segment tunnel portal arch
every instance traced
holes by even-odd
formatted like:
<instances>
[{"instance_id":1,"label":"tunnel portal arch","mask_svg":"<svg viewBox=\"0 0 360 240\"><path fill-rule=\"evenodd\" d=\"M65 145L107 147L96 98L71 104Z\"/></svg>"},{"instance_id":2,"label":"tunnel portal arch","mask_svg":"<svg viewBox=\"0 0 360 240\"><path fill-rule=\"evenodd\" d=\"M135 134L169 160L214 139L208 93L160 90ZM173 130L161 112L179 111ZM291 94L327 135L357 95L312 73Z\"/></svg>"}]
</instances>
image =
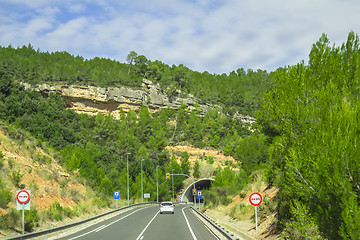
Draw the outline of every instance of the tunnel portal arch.
<instances>
[{"instance_id":1,"label":"tunnel portal arch","mask_svg":"<svg viewBox=\"0 0 360 240\"><path fill-rule=\"evenodd\" d=\"M196 190L208 190L211 186L211 182L215 180L212 178L203 178L196 181L195 182L195 186ZM191 183L185 190L182 195L181 197L181 201L184 202L194 202L193 193L192 195L193 187L194 183Z\"/></svg>"}]
</instances>

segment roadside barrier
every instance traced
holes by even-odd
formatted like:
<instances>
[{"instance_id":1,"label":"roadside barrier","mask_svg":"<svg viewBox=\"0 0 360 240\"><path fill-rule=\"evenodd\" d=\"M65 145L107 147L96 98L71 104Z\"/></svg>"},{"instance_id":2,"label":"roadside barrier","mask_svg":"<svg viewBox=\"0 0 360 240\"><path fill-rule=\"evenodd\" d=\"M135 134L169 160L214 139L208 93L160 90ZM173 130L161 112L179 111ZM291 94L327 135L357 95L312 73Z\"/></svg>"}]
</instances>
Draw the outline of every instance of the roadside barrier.
<instances>
[{"instance_id":1,"label":"roadside barrier","mask_svg":"<svg viewBox=\"0 0 360 240\"><path fill-rule=\"evenodd\" d=\"M217 232L221 234L223 236L217 236L221 239L235 240L239 240L239 238L235 237L234 234L228 231L215 222L213 220L202 213L195 208L193 207L191 207L194 212L195 212L210 224L212 228L214 228ZM216 234L214 235L219 235L217 234Z\"/></svg>"},{"instance_id":2,"label":"roadside barrier","mask_svg":"<svg viewBox=\"0 0 360 240\"><path fill-rule=\"evenodd\" d=\"M50 238L50 234L52 235L50 239L55 239L60 237L60 234L64 234L67 235L69 234L85 228L96 222L102 221L114 216L117 213L121 211L126 209L143 205L146 205L157 204L157 202L151 202L147 203L140 203L123 207L118 209L113 210L109 212L98 215L90 218L73 223L53 228L46 230L39 231L13 237L2 239L5 240L30 239L44 239L46 240Z\"/></svg>"}]
</instances>

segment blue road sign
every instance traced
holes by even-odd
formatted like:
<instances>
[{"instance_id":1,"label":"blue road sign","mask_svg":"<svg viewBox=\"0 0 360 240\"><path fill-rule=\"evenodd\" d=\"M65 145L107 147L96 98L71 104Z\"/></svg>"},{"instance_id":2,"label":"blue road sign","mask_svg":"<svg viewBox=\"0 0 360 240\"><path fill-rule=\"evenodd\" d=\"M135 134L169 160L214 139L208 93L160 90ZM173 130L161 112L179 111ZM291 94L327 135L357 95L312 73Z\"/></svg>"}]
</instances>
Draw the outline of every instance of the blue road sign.
<instances>
[{"instance_id":1,"label":"blue road sign","mask_svg":"<svg viewBox=\"0 0 360 240\"><path fill-rule=\"evenodd\" d=\"M203 198L202 191L201 190L197 190L197 199L202 199Z\"/></svg>"},{"instance_id":2,"label":"blue road sign","mask_svg":"<svg viewBox=\"0 0 360 240\"><path fill-rule=\"evenodd\" d=\"M120 191L114 191L114 199L119 199L120 197Z\"/></svg>"}]
</instances>

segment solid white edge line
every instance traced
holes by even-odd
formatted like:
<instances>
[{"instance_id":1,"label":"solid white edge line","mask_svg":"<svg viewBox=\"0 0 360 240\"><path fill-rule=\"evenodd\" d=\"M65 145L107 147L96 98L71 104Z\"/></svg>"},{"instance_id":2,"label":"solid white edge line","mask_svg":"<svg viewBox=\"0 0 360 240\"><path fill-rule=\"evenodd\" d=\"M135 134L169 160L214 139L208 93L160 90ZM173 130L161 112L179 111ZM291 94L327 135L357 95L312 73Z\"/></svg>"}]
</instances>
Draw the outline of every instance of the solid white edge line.
<instances>
[{"instance_id":1,"label":"solid white edge line","mask_svg":"<svg viewBox=\"0 0 360 240\"><path fill-rule=\"evenodd\" d=\"M183 208L182 211L182 212L186 221L188 227L194 240L198 240L197 239L195 235L194 232L193 232L188 220L184 212L184 209L189 208L187 207Z\"/></svg>"},{"instance_id":2,"label":"solid white edge line","mask_svg":"<svg viewBox=\"0 0 360 240\"><path fill-rule=\"evenodd\" d=\"M99 227L91 231L85 233L81 235L74 237L68 240L73 240L84 236L98 230L100 228L101 228L100 230L104 229L104 228L109 226L129 216L138 211L142 210L144 208L139 208L141 209L136 210L133 212L121 218L114 221L115 222L110 223L104 227L103 228Z\"/></svg>"},{"instance_id":3,"label":"solid white edge line","mask_svg":"<svg viewBox=\"0 0 360 240\"><path fill-rule=\"evenodd\" d=\"M143 234L155 218L158 214L160 211L159 211L157 212L156 213L154 217L153 217L143 230L137 238L136 240L139 240L143 238L141 238Z\"/></svg>"},{"instance_id":4,"label":"solid white edge line","mask_svg":"<svg viewBox=\"0 0 360 240\"><path fill-rule=\"evenodd\" d=\"M104 225L100 227L96 230L95 231L95 232L99 232L100 231L106 227L106 225Z\"/></svg>"},{"instance_id":5,"label":"solid white edge line","mask_svg":"<svg viewBox=\"0 0 360 240\"><path fill-rule=\"evenodd\" d=\"M197 214L196 215L192 209L193 214L198 220L199 221L200 221L207 230L216 238L220 240L220 236L219 238L217 235L215 235L214 231L207 226L204 222L204 221L200 219L200 218Z\"/></svg>"}]
</instances>

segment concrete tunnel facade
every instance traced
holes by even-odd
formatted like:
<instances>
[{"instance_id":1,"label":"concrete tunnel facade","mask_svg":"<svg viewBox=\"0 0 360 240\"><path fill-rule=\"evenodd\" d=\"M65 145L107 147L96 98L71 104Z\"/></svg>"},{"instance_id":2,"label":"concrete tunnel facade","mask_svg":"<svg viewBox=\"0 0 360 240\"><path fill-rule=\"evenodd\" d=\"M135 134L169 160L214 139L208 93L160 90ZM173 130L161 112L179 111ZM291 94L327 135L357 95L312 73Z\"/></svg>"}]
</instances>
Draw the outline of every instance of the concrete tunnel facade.
<instances>
[{"instance_id":1,"label":"concrete tunnel facade","mask_svg":"<svg viewBox=\"0 0 360 240\"><path fill-rule=\"evenodd\" d=\"M213 181L215 180L211 178L204 178L196 181L195 182L195 186L196 190L207 190L210 188L212 180ZM193 192L194 184L192 183L186 188L181 197L181 201L184 202L194 202Z\"/></svg>"}]
</instances>

